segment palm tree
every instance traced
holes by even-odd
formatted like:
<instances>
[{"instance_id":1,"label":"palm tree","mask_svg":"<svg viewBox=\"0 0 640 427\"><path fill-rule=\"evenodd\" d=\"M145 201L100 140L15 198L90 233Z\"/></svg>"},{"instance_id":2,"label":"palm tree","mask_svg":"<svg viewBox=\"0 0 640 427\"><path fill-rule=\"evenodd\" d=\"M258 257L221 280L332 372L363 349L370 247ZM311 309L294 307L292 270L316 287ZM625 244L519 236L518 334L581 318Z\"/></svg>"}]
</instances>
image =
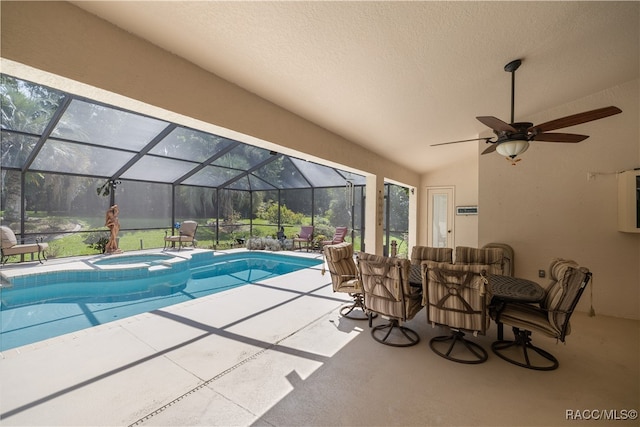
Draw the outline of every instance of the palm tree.
<instances>
[{"instance_id":1,"label":"palm tree","mask_svg":"<svg viewBox=\"0 0 640 427\"><path fill-rule=\"evenodd\" d=\"M64 98L64 94L5 75L0 75L0 82L2 143L2 153L1 164L7 167L21 168L24 162L31 152L52 116ZM10 221L19 220L21 211L21 172L5 170L2 173L2 181L6 192L5 199L5 220ZM25 178L29 180L43 179L40 174L27 174Z\"/></svg>"},{"instance_id":2,"label":"palm tree","mask_svg":"<svg viewBox=\"0 0 640 427\"><path fill-rule=\"evenodd\" d=\"M16 221L20 219L22 206L21 201L22 194L21 175L20 171L54 115L63 103L66 95L55 90L11 77L6 75L1 75L0 88L3 138L2 139L2 164L5 168L2 172L3 186L5 190L4 209L4 220L9 221ZM77 184L72 184L63 176L49 173L46 177L47 187L56 195L59 205L68 205L79 190ZM63 163L72 161L76 165L88 162L87 156L82 154L82 150L69 150L68 147L54 144L45 144L50 151L46 157ZM25 185L32 188L44 186L45 176L40 173L26 173L25 178ZM64 128L74 127L72 124L65 125L62 120L59 124ZM7 170L14 167L19 170Z\"/></svg>"}]
</instances>

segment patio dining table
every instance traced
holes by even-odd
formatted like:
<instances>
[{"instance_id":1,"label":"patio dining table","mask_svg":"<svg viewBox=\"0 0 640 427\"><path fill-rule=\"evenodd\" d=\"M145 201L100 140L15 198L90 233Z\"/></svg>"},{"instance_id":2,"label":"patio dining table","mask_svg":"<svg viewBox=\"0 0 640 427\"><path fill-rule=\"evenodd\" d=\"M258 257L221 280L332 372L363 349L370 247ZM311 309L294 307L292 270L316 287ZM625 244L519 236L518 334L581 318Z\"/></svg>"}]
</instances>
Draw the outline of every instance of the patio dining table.
<instances>
[{"instance_id":1,"label":"patio dining table","mask_svg":"<svg viewBox=\"0 0 640 427\"><path fill-rule=\"evenodd\" d=\"M508 276L496 275L489 275L488 280L488 288L492 296L491 305L495 310L500 311L506 302L530 303L539 303L545 298L545 290L538 283L526 279ZM503 325L498 322L498 340L503 340Z\"/></svg>"}]
</instances>

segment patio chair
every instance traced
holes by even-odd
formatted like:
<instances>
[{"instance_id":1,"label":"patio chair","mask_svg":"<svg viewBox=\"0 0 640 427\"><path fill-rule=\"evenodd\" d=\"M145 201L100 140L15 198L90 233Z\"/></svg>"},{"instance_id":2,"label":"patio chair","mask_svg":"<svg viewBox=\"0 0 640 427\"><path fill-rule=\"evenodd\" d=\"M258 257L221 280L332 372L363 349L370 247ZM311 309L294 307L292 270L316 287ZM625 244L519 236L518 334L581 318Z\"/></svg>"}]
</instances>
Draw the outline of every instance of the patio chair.
<instances>
[{"instance_id":1,"label":"patio chair","mask_svg":"<svg viewBox=\"0 0 640 427\"><path fill-rule=\"evenodd\" d=\"M409 269L410 263L408 259L391 258L365 253L359 253L357 257L357 263L364 293L364 302L369 318L369 326L372 326L373 313L377 313L382 316L389 319L388 323L375 326L371 331L372 337L382 344L399 347L413 346L419 343L420 337L416 332L402 324L407 321L413 319L422 308L422 288L409 285Z\"/></svg>"},{"instance_id":2,"label":"patio chair","mask_svg":"<svg viewBox=\"0 0 640 427\"><path fill-rule=\"evenodd\" d=\"M486 289L486 273L489 267L487 265L473 264L466 265L423 261L421 265L424 279L423 284L423 303L427 308L427 321L433 325L445 326L449 328L450 334L432 338L429 344L432 350L440 356L459 363L474 364L481 363L487 360L488 356L487 352L478 344L465 338L465 332L484 335L490 324L490 318L487 313L489 295Z\"/></svg>"},{"instance_id":3,"label":"patio chair","mask_svg":"<svg viewBox=\"0 0 640 427\"><path fill-rule=\"evenodd\" d=\"M477 248L458 246L455 253L455 264L469 264L484 265L488 267L487 274L504 275L507 264L504 249L499 247L481 248Z\"/></svg>"},{"instance_id":4,"label":"patio chair","mask_svg":"<svg viewBox=\"0 0 640 427\"><path fill-rule=\"evenodd\" d=\"M294 244L294 248L296 243L298 244L298 248L302 250L302 245L304 242L307 252L311 243L313 239L314 226L301 226L301 232L295 236L293 240Z\"/></svg>"},{"instance_id":5,"label":"patio chair","mask_svg":"<svg viewBox=\"0 0 640 427\"><path fill-rule=\"evenodd\" d=\"M333 245L338 244L343 242L346 237L348 233L348 227L344 227L340 226L341 227L336 227L333 238L330 240L325 240L321 242L323 246L328 245Z\"/></svg>"},{"instance_id":6,"label":"patio chair","mask_svg":"<svg viewBox=\"0 0 640 427\"><path fill-rule=\"evenodd\" d=\"M353 298L353 303L341 308L340 312L342 316L357 320L366 320L367 316L364 305L362 285L357 271L352 244L347 242L343 242L335 245L327 245L323 247L323 252L331 277L333 291L347 293Z\"/></svg>"},{"instance_id":7,"label":"patio chair","mask_svg":"<svg viewBox=\"0 0 640 427\"><path fill-rule=\"evenodd\" d=\"M44 242L36 240L35 243L24 243L18 244L16 236L10 228L6 226L0 226L0 258L3 265L8 261L9 256L32 253L37 253L39 262L42 263L42 259L46 260L45 250L48 250L48 244Z\"/></svg>"},{"instance_id":8,"label":"patio chair","mask_svg":"<svg viewBox=\"0 0 640 427\"><path fill-rule=\"evenodd\" d=\"M484 244L483 249L495 248L499 248L503 250L503 275L509 276L513 276L514 272L514 250L510 245L502 243L489 243L485 245Z\"/></svg>"},{"instance_id":9,"label":"patio chair","mask_svg":"<svg viewBox=\"0 0 640 427\"><path fill-rule=\"evenodd\" d=\"M195 237L198 225L196 221L184 221L178 230L179 230L179 234L177 235L168 236L165 230L164 245L163 251L167 249L169 245L174 248L176 243L178 243L178 251L187 243L191 243L192 247L196 248L197 242Z\"/></svg>"},{"instance_id":10,"label":"patio chair","mask_svg":"<svg viewBox=\"0 0 640 427\"><path fill-rule=\"evenodd\" d=\"M550 266L551 282L547 288L545 298L538 304L532 304L513 302L507 302L491 309L491 316L499 325L504 324L512 326L514 335L514 341L502 340L495 341L492 345L493 352L502 359L521 367L536 370L555 370L559 365L558 359L548 352L532 344L531 337L531 332L538 332L564 343L565 338L571 331L569 320L592 275L587 268L580 267L573 260L555 259Z\"/></svg>"},{"instance_id":11,"label":"patio chair","mask_svg":"<svg viewBox=\"0 0 640 427\"><path fill-rule=\"evenodd\" d=\"M487 273L490 275L501 275L512 276L513 272L513 249L507 245L495 243L491 243L482 248L463 247L463 246L456 247L456 253L455 264L475 264L488 265L488 269ZM500 341L503 337L503 324L497 324L497 336ZM498 302L494 299L490 304L494 304Z\"/></svg>"}]
</instances>

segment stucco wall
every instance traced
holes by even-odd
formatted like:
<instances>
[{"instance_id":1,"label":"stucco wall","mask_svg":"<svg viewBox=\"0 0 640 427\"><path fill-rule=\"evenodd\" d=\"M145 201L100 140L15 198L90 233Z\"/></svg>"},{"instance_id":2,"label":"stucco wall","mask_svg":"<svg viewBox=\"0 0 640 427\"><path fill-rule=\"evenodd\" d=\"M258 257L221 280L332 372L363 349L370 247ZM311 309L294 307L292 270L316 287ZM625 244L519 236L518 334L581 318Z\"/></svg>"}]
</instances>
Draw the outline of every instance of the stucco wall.
<instances>
[{"instance_id":1,"label":"stucco wall","mask_svg":"<svg viewBox=\"0 0 640 427\"><path fill-rule=\"evenodd\" d=\"M593 279L576 310L587 312L591 309L591 292L595 313L634 319L640 318L640 234L617 232L617 172L640 167L639 82L636 80L527 118L538 123L576 113L611 105L619 106L624 113L581 125L579 129L570 128L565 131L591 135L588 139L578 144L533 143L515 167L497 154L479 155L486 145L479 142L477 156L462 156L459 162L422 175L420 187L420 217L425 219L428 207L426 187L451 186L455 188L455 205L479 205L479 216L455 216L455 246L482 246L490 241L510 244L515 250L515 275L547 285L549 278L538 278L538 269L546 270L553 258L559 257L573 259L593 271ZM428 230L425 220L419 222L418 244L426 244ZM588 173L594 173L594 178L588 181Z\"/></svg>"},{"instance_id":2,"label":"stucco wall","mask_svg":"<svg viewBox=\"0 0 640 427\"><path fill-rule=\"evenodd\" d=\"M593 271L593 281L583 297L577 309L581 311L589 311L591 291L595 313L635 319L639 319L640 279L640 234L617 232L617 171L640 167L639 100L640 89L638 79L536 115L526 119L538 123L578 112L614 105L622 109L624 113L565 130L591 136L580 144L533 143L515 167L497 155L480 156L479 204L482 208L479 220L479 245L494 241L509 243L515 250L515 275L546 283L548 279L538 279L538 269L547 269L551 260L556 257L573 259ZM595 173L593 180L588 179L588 172Z\"/></svg>"}]
</instances>

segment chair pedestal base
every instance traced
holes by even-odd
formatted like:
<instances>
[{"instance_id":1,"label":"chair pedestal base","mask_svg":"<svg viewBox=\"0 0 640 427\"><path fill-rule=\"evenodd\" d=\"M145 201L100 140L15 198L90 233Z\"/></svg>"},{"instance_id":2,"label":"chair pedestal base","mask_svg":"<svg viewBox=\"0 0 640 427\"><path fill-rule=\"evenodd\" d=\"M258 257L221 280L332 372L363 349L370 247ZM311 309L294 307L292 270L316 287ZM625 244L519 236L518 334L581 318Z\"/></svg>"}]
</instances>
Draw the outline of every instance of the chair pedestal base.
<instances>
[{"instance_id":1,"label":"chair pedestal base","mask_svg":"<svg viewBox=\"0 0 640 427\"><path fill-rule=\"evenodd\" d=\"M434 352L440 356L447 359L458 363L471 364L477 364L485 362L488 358L487 352L478 344L464 338L464 332L457 330L452 330L452 335L434 337L430 341L429 345ZM461 355L469 355L469 357L463 357L456 355L455 349L463 347Z\"/></svg>"},{"instance_id":2,"label":"chair pedestal base","mask_svg":"<svg viewBox=\"0 0 640 427\"><path fill-rule=\"evenodd\" d=\"M345 306L340 309L340 314L344 317L354 320L368 320L368 315L364 306L363 294L350 294L354 299L353 304Z\"/></svg>"},{"instance_id":3,"label":"chair pedestal base","mask_svg":"<svg viewBox=\"0 0 640 427\"><path fill-rule=\"evenodd\" d=\"M376 326L371 330L371 334L374 339L379 342L386 345L398 347L406 347L415 345L419 343L420 339L419 335L411 329L400 325L398 320L392 318L388 323ZM369 318L369 326L371 327L372 323L373 313L370 313Z\"/></svg>"},{"instance_id":4,"label":"chair pedestal base","mask_svg":"<svg viewBox=\"0 0 640 427\"><path fill-rule=\"evenodd\" d=\"M515 337L513 341L501 340L495 341L492 345L493 352L499 357L508 362L518 366L530 369L546 371L555 370L559 365L558 360L552 355L546 351L533 345L530 338L531 332L513 327L514 338ZM508 356L506 353L510 350L517 358Z\"/></svg>"}]
</instances>

